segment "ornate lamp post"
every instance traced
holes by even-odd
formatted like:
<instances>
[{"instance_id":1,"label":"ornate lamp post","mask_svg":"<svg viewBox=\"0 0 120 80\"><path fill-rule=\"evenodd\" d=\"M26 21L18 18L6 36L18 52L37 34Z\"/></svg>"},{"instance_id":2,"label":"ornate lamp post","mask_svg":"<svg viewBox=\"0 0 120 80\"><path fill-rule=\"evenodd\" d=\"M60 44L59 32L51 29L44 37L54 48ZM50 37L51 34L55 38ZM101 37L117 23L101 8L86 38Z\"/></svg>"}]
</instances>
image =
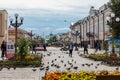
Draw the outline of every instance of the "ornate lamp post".
<instances>
[{"instance_id":1,"label":"ornate lamp post","mask_svg":"<svg viewBox=\"0 0 120 80\"><path fill-rule=\"evenodd\" d=\"M31 47L32 53L33 55L33 39L32 39L35 34L34 35L31 29L30 35L29 33L30 37Z\"/></svg>"},{"instance_id":2,"label":"ornate lamp post","mask_svg":"<svg viewBox=\"0 0 120 80\"><path fill-rule=\"evenodd\" d=\"M15 53L17 53L17 28L23 24L23 19L25 18L21 17L20 16L20 21L22 22L18 22L18 17L19 15L17 13L13 16L15 16L15 22L13 24L13 18L10 19L10 25L14 27L15 27Z\"/></svg>"},{"instance_id":3,"label":"ornate lamp post","mask_svg":"<svg viewBox=\"0 0 120 80\"><path fill-rule=\"evenodd\" d=\"M69 39L69 42L71 42L71 33L70 31L68 35Z\"/></svg>"},{"instance_id":4,"label":"ornate lamp post","mask_svg":"<svg viewBox=\"0 0 120 80\"><path fill-rule=\"evenodd\" d=\"M79 22L80 30L79 39L80 37L80 47L82 47L82 42L81 37L82 39L81 34L81 30L82 32L81 27L81 22Z\"/></svg>"},{"instance_id":5,"label":"ornate lamp post","mask_svg":"<svg viewBox=\"0 0 120 80\"><path fill-rule=\"evenodd\" d=\"M115 52L114 45L114 29L116 25L117 24L115 23L120 21L120 18L114 16L116 15L113 13L111 13L110 16L108 16L106 17L107 23L112 29L112 54L116 53Z\"/></svg>"},{"instance_id":6,"label":"ornate lamp post","mask_svg":"<svg viewBox=\"0 0 120 80\"><path fill-rule=\"evenodd\" d=\"M77 37L80 33L80 30L79 32L76 28L74 32L71 32L73 33L71 34L76 36L75 48L76 51L78 51L77 42Z\"/></svg>"}]
</instances>

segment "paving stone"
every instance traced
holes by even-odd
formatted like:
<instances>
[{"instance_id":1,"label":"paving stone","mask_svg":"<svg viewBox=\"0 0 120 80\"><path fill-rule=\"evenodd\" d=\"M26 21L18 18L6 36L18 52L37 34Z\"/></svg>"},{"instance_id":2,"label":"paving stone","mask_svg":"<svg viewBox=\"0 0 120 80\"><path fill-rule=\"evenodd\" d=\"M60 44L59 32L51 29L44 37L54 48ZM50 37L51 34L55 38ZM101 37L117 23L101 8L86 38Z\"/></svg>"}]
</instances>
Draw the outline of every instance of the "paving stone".
<instances>
[{"instance_id":1,"label":"paving stone","mask_svg":"<svg viewBox=\"0 0 120 80\"><path fill-rule=\"evenodd\" d=\"M8 70L9 69L3 68L0 72L0 80L42 80L42 77L46 76L45 75L47 65L48 67L49 65L49 69L48 72L59 71L68 71L67 69L70 68L69 71L75 72L78 72L82 70L92 71L96 71L103 70L103 69L112 71L116 69L116 67L111 67L103 65L97 66L97 65L101 63L100 61L95 61L84 58L78 55L78 53L81 54L83 53L83 48L80 48L79 51L73 51L73 56L71 57L68 56L70 55L65 53L69 51L60 51L60 48L54 47L47 47L47 50L49 51L41 51L45 56L42 61L43 61L44 65L42 67L46 68L44 70L40 70L40 68L35 68L38 70L34 71L32 69L34 68L17 68L16 70L12 69ZM88 49L89 53L94 53L94 49ZM105 51L98 51L98 53L102 53ZM59 65L60 67L58 68L55 66ZM47 56L47 54L50 54L50 56ZM77 67L77 69L74 69L74 67ZM89 64L93 64L89 66L88 66ZM55 64L52 66L50 65ZM63 65L67 64L66 65L66 66ZM85 64L84 65L84 66L81 65ZM96 69L96 66L98 67ZM62 60L63 62L60 61ZM56 58L56 62L55 60Z\"/></svg>"}]
</instances>

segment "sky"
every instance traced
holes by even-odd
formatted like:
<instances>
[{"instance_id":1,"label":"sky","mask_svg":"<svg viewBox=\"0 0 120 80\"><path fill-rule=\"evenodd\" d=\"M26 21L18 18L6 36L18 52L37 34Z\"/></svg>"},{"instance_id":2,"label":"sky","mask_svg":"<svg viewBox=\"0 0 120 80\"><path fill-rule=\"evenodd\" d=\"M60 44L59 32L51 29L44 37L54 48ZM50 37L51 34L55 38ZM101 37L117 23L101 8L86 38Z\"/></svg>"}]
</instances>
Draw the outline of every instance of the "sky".
<instances>
[{"instance_id":1,"label":"sky","mask_svg":"<svg viewBox=\"0 0 120 80\"><path fill-rule=\"evenodd\" d=\"M91 6L94 6L96 10L97 9L108 2L110 0L0 0L0 10L4 9L7 10L8 14L8 26L10 25L9 20L11 18L15 19L14 18L14 14L17 13L19 14L19 17L24 17L23 26L22 24L19 28L26 30L30 32L31 31L37 35L43 35L43 32L45 35L49 35L52 31L53 34L69 32L70 30L69 26L70 28L71 23L73 23L89 15L89 11Z\"/></svg>"}]
</instances>

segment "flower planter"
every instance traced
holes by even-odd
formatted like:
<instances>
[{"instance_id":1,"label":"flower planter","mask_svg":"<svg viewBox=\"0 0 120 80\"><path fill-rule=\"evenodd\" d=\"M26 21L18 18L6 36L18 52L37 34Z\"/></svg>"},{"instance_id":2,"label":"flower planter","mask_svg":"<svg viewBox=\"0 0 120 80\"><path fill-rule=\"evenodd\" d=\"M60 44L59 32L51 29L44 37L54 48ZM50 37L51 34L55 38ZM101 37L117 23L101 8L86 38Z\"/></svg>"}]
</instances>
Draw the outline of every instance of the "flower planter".
<instances>
[{"instance_id":1,"label":"flower planter","mask_svg":"<svg viewBox=\"0 0 120 80\"><path fill-rule=\"evenodd\" d=\"M96 80L120 80L120 75L108 75L104 76L98 76L97 75Z\"/></svg>"}]
</instances>

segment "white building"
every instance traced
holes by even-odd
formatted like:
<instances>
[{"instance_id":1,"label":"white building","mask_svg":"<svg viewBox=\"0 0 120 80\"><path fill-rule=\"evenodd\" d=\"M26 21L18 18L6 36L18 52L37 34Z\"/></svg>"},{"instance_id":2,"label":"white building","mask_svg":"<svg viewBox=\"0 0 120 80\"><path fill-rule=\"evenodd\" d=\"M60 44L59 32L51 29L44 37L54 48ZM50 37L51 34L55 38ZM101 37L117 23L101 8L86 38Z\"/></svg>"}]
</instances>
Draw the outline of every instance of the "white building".
<instances>
[{"instance_id":1,"label":"white building","mask_svg":"<svg viewBox=\"0 0 120 80\"><path fill-rule=\"evenodd\" d=\"M108 36L109 32L109 26L107 24L106 17L109 16L109 15L111 12L110 8L108 8L109 3L108 3L106 4L105 4L98 9L98 10L93 7L93 6L90 8L89 15L85 17L86 18L80 20L76 22L72 25L70 27L71 31L75 31L77 28L78 32L79 30L80 32L81 37L78 36L77 38L77 42L75 42L75 41L71 39L74 43L82 44L87 43L91 44L92 47L94 47L95 42L98 41L102 43ZM75 35L74 38L76 38Z\"/></svg>"}]
</instances>

